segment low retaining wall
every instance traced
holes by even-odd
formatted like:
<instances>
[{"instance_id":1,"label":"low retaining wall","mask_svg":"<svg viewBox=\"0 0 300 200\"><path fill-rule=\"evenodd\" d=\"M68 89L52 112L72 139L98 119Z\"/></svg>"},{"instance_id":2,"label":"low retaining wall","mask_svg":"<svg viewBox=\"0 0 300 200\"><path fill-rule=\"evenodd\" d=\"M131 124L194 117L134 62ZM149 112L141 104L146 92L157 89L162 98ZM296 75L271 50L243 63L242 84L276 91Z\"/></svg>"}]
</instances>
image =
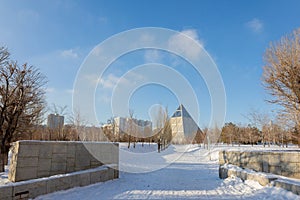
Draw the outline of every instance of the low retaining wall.
<instances>
[{"instance_id":1,"label":"low retaining wall","mask_svg":"<svg viewBox=\"0 0 300 200\"><path fill-rule=\"evenodd\" d=\"M226 163L235 165L244 168L248 168L257 171L275 174L288 177L300 179L300 151L219 151L219 164L222 165Z\"/></svg>"},{"instance_id":2,"label":"low retaining wall","mask_svg":"<svg viewBox=\"0 0 300 200\"><path fill-rule=\"evenodd\" d=\"M66 174L61 175L57 175L47 178L43 178L25 181L18 182L0 186L0 200L6 200L29 199L34 198L38 196L62 190L71 189L69 188L85 186L87 185L114 179L114 178L118 178L118 171L113 168L118 167L115 165L110 165L106 166L102 166L97 168Z\"/></svg>"},{"instance_id":3,"label":"low retaining wall","mask_svg":"<svg viewBox=\"0 0 300 200\"><path fill-rule=\"evenodd\" d=\"M221 179L225 179L232 176L238 177L242 179L243 181L246 180L252 180L257 181L260 185L265 186L269 184L273 181L277 179L278 177L277 175L273 175L271 174L267 175L263 173L255 173L254 171L250 170L249 169L245 170L239 167L232 165L228 164L224 164L219 167L219 176Z\"/></svg>"},{"instance_id":4,"label":"low retaining wall","mask_svg":"<svg viewBox=\"0 0 300 200\"><path fill-rule=\"evenodd\" d=\"M58 141L18 141L13 144L8 177L10 181L14 182L51 176L58 174L63 174L97 167L106 164L115 164L115 170L118 170L119 156L119 148L117 143L93 142L80 142Z\"/></svg>"},{"instance_id":5,"label":"low retaining wall","mask_svg":"<svg viewBox=\"0 0 300 200\"><path fill-rule=\"evenodd\" d=\"M244 181L247 180L252 180L257 181L260 185L264 186L269 185L285 189L286 190L293 192L295 194L300 195L300 186L299 181L295 181L295 179L292 179L284 177L277 175L270 174L266 174L262 172L258 173L248 169L243 169L239 167L232 165L228 164L224 164L219 167L219 177L223 179L233 176L238 177Z\"/></svg>"}]
</instances>

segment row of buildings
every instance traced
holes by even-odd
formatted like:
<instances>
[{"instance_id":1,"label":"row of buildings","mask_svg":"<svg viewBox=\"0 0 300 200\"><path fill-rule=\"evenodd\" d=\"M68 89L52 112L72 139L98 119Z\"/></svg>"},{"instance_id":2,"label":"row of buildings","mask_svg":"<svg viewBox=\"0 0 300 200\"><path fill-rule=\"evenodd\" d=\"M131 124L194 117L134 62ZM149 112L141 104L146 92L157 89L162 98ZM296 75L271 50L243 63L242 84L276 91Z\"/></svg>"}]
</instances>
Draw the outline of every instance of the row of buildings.
<instances>
[{"instance_id":1,"label":"row of buildings","mask_svg":"<svg viewBox=\"0 0 300 200\"><path fill-rule=\"evenodd\" d=\"M169 122L171 127L172 135L172 143L179 144L191 142L195 138L196 134L202 134L202 132L194 120L183 105L181 104L170 118ZM123 117L116 117L106 123L102 127L103 129L108 130L114 134L119 136L125 134L129 134L132 136L143 138L147 138L152 136L154 131L153 125L151 121L134 119Z\"/></svg>"},{"instance_id":2,"label":"row of buildings","mask_svg":"<svg viewBox=\"0 0 300 200\"><path fill-rule=\"evenodd\" d=\"M115 117L102 126L102 130L111 133L115 136L119 137L125 134L140 138L149 138L154 135L153 125L151 121L145 120L141 120L132 118L124 117ZM169 121L172 133L172 143L179 144L190 142L195 138L196 134L201 134L203 135L200 129L197 124L183 105L181 104L170 118L170 121ZM63 128L64 124L64 117L57 114L50 114L48 117L47 124L48 128L53 129L59 129Z\"/></svg>"},{"instance_id":3,"label":"row of buildings","mask_svg":"<svg viewBox=\"0 0 300 200\"><path fill-rule=\"evenodd\" d=\"M122 135L126 134L137 137L144 138L150 137L152 132L152 122L147 120L141 120L133 118L123 117L116 117L108 121L106 125L105 123L102 127L102 129L115 135Z\"/></svg>"}]
</instances>

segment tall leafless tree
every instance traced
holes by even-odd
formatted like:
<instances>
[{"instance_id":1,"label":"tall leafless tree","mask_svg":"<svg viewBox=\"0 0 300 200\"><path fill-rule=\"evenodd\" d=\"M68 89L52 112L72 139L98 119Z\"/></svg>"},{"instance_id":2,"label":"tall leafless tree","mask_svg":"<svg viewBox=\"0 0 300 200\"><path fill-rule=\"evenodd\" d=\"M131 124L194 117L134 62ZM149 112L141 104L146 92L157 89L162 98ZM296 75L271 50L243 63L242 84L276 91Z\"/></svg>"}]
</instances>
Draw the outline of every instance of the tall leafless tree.
<instances>
[{"instance_id":1,"label":"tall leafless tree","mask_svg":"<svg viewBox=\"0 0 300 200\"><path fill-rule=\"evenodd\" d=\"M286 115L286 113L278 113L278 114L276 118L276 123L279 125L280 129L281 129L279 134L280 140L282 147L284 147L284 143L287 148L288 146L288 142L289 144L292 140L294 135L292 134L293 132L294 124L290 119L289 121L289 116Z\"/></svg>"},{"instance_id":2,"label":"tall leafless tree","mask_svg":"<svg viewBox=\"0 0 300 200\"><path fill-rule=\"evenodd\" d=\"M269 130L268 128L271 121L269 114L262 112L256 109L251 109L251 111L245 116L249 121L252 126L256 127L261 130L261 141L265 147L266 142L269 140L268 133L269 135Z\"/></svg>"},{"instance_id":3,"label":"tall leafless tree","mask_svg":"<svg viewBox=\"0 0 300 200\"><path fill-rule=\"evenodd\" d=\"M156 141L158 146L158 152L159 152L164 148L171 142L172 138L172 130L168 114L168 109L161 106L156 110L154 121L153 122L155 127L154 134L156 137Z\"/></svg>"},{"instance_id":4,"label":"tall leafless tree","mask_svg":"<svg viewBox=\"0 0 300 200\"><path fill-rule=\"evenodd\" d=\"M168 108L166 106L163 113L162 111L163 117L163 128L161 134L162 145L163 149L167 149L165 148L171 143L172 139L172 130L171 126L170 119L168 112Z\"/></svg>"},{"instance_id":5,"label":"tall leafless tree","mask_svg":"<svg viewBox=\"0 0 300 200\"><path fill-rule=\"evenodd\" d=\"M129 121L128 125L129 127L127 128L128 140L128 148L130 148L130 145L132 137L131 135L133 134L134 128L134 111L133 109L129 109Z\"/></svg>"},{"instance_id":6,"label":"tall leafless tree","mask_svg":"<svg viewBox=\"0 0 300 200\"><path fill-rule=\"evenodd\" d=\"M267 101L282 106L282 111L288 114L289 118L294 121L295 126L295 130L300 136L300 28L289 35L282 37L280 41L271 44L269 48L266 50L264 58L266 63L264 67L263 78L263 84L266 89L274 98ZM298 144L300 141L300 137L298 137Z\"/></svg>"},{"instance_id":7,"label":"tall leafless tree","mask_svg":"<svg viewBox=\"0 0 300 200\"><path fill-rule=\"evenodd\" d=\"M1 157L4 162L1 168L3 169L4 165L7 161L7 156L10 144L13 140L15 134L22 131L27 131L33 126L41 122L45 107L45 101L44 97L45 91L43 87L47 83L44 75L40 73L38 69L32 66L25 64L20 66L16 61L10 61L7 49L2 47L0 50L0 125L1 153Z\"/></svg>"},{"instance_id":8,"label":"tall leafless tree","mask_svg":"<svg viewBox=\"0 0 300 200\"><path fill-rule=\"evenodd\" d=\"M79 109L74 109L72 113L68 118L69 122L75 130L76 136L76 140L82 141L86 141L87 139L86 130L85 130L87 122L82 115Z\"/></svg>"}]
</instances>

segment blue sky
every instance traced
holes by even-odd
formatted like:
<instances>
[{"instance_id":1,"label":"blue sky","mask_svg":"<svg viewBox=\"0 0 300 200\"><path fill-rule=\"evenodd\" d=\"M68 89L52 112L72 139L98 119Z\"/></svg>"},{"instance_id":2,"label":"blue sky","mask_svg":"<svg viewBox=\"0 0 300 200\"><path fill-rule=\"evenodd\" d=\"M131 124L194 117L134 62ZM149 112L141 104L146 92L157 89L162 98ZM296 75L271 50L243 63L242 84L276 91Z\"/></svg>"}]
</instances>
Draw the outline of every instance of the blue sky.
<instances>
[{"instance_id":1,"label":"blue sky","mask_svg":"<svg viewBox=\"0 0 300 200\"><path fill-rule=\"evenodd\" d=\"M85 58L96 45L113 35L133 28L150 27L161 27L183 32L190 32L203 46L212 57L218 67L223 80L226 92L226 122L248 123L242 115L247 113L252 108L258 109L264 112L269 112L275 107L268 105L264 100L269 97L261 85L261 78L264 52L271 41L279 40L281 36L289 33L300 26L300 2L295 0L283 1L259 1L223 1L219 0L211 1L157 1L68 1L10 1L0 0L0 44L8 47L14 59L22 63L26 62L40 68L43 73L48 77L47 99L49 106L53 103L60 106L67 105L71 111L72 101L73 85L78 71ZM105 122L112 114L110 110L110 95L114 85L125 72L139 65L155 60L156 62L172 66L189 81L196 93L199 102L200 116L199 123L202 128L208 124L211 112L210 97L204 81L194 73L193 69L184 60L176 59L178 63L174 64L174 55L161 51L137 51L121 57L105 72L102 81L102 88L98 88L95 95L95 100L97 116L100 122ZM175 110L179 103L174 94L168 88L153 84L139 88L131 97L129 104L138 118L149 119L148 113L151 106L158 104L167 105L170 115Z\"/></svg>"}]
</instances>

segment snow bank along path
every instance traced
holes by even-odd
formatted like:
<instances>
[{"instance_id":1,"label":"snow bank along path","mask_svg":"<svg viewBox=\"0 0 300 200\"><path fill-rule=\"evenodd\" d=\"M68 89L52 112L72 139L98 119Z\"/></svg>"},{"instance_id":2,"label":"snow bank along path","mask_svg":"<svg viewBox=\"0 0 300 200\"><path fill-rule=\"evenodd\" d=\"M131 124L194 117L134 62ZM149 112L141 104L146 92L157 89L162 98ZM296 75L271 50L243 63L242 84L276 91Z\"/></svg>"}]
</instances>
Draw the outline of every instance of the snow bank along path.
<instances>
[{"instance_id":1,"label":"snow bank along path","mask_svg":"<svg viewBox=\"0 0 300 200\"><path fill-rule=\"evenodd\" d=\"M240 179L231 177L224 180L218 178L218 150L225 148L223 147L216 147L210 154L205 150L196 146L176 145L170 147L160 154L164 161L169 164L164 168L154 171L146 173L135 173L121 172L119 179L96 184L80 188L75 188L38 197L38 199L87 199L91 200L96 199L257 199L300 199L300 197L292 193L282 189L268 186L263 188L258 182L252 181L246 181L244 182ZM122 166L122 160L130 160L132 167L136 167L141 162L143 162L142 166L146 166L150 167L158 164L157 154L146 154L143 160L136 160L123 156L129 156L121 150L127 151L126 144L122 144L120 154L120 169L124 168L126 171L130 167L130 163L126 162ZM155 145L147 145L142 148L140 144L134 149L131 147L129 151L144 152L157 150ZM174 158L179 158L174 163Z\"/></svg>"}]
</instances>

